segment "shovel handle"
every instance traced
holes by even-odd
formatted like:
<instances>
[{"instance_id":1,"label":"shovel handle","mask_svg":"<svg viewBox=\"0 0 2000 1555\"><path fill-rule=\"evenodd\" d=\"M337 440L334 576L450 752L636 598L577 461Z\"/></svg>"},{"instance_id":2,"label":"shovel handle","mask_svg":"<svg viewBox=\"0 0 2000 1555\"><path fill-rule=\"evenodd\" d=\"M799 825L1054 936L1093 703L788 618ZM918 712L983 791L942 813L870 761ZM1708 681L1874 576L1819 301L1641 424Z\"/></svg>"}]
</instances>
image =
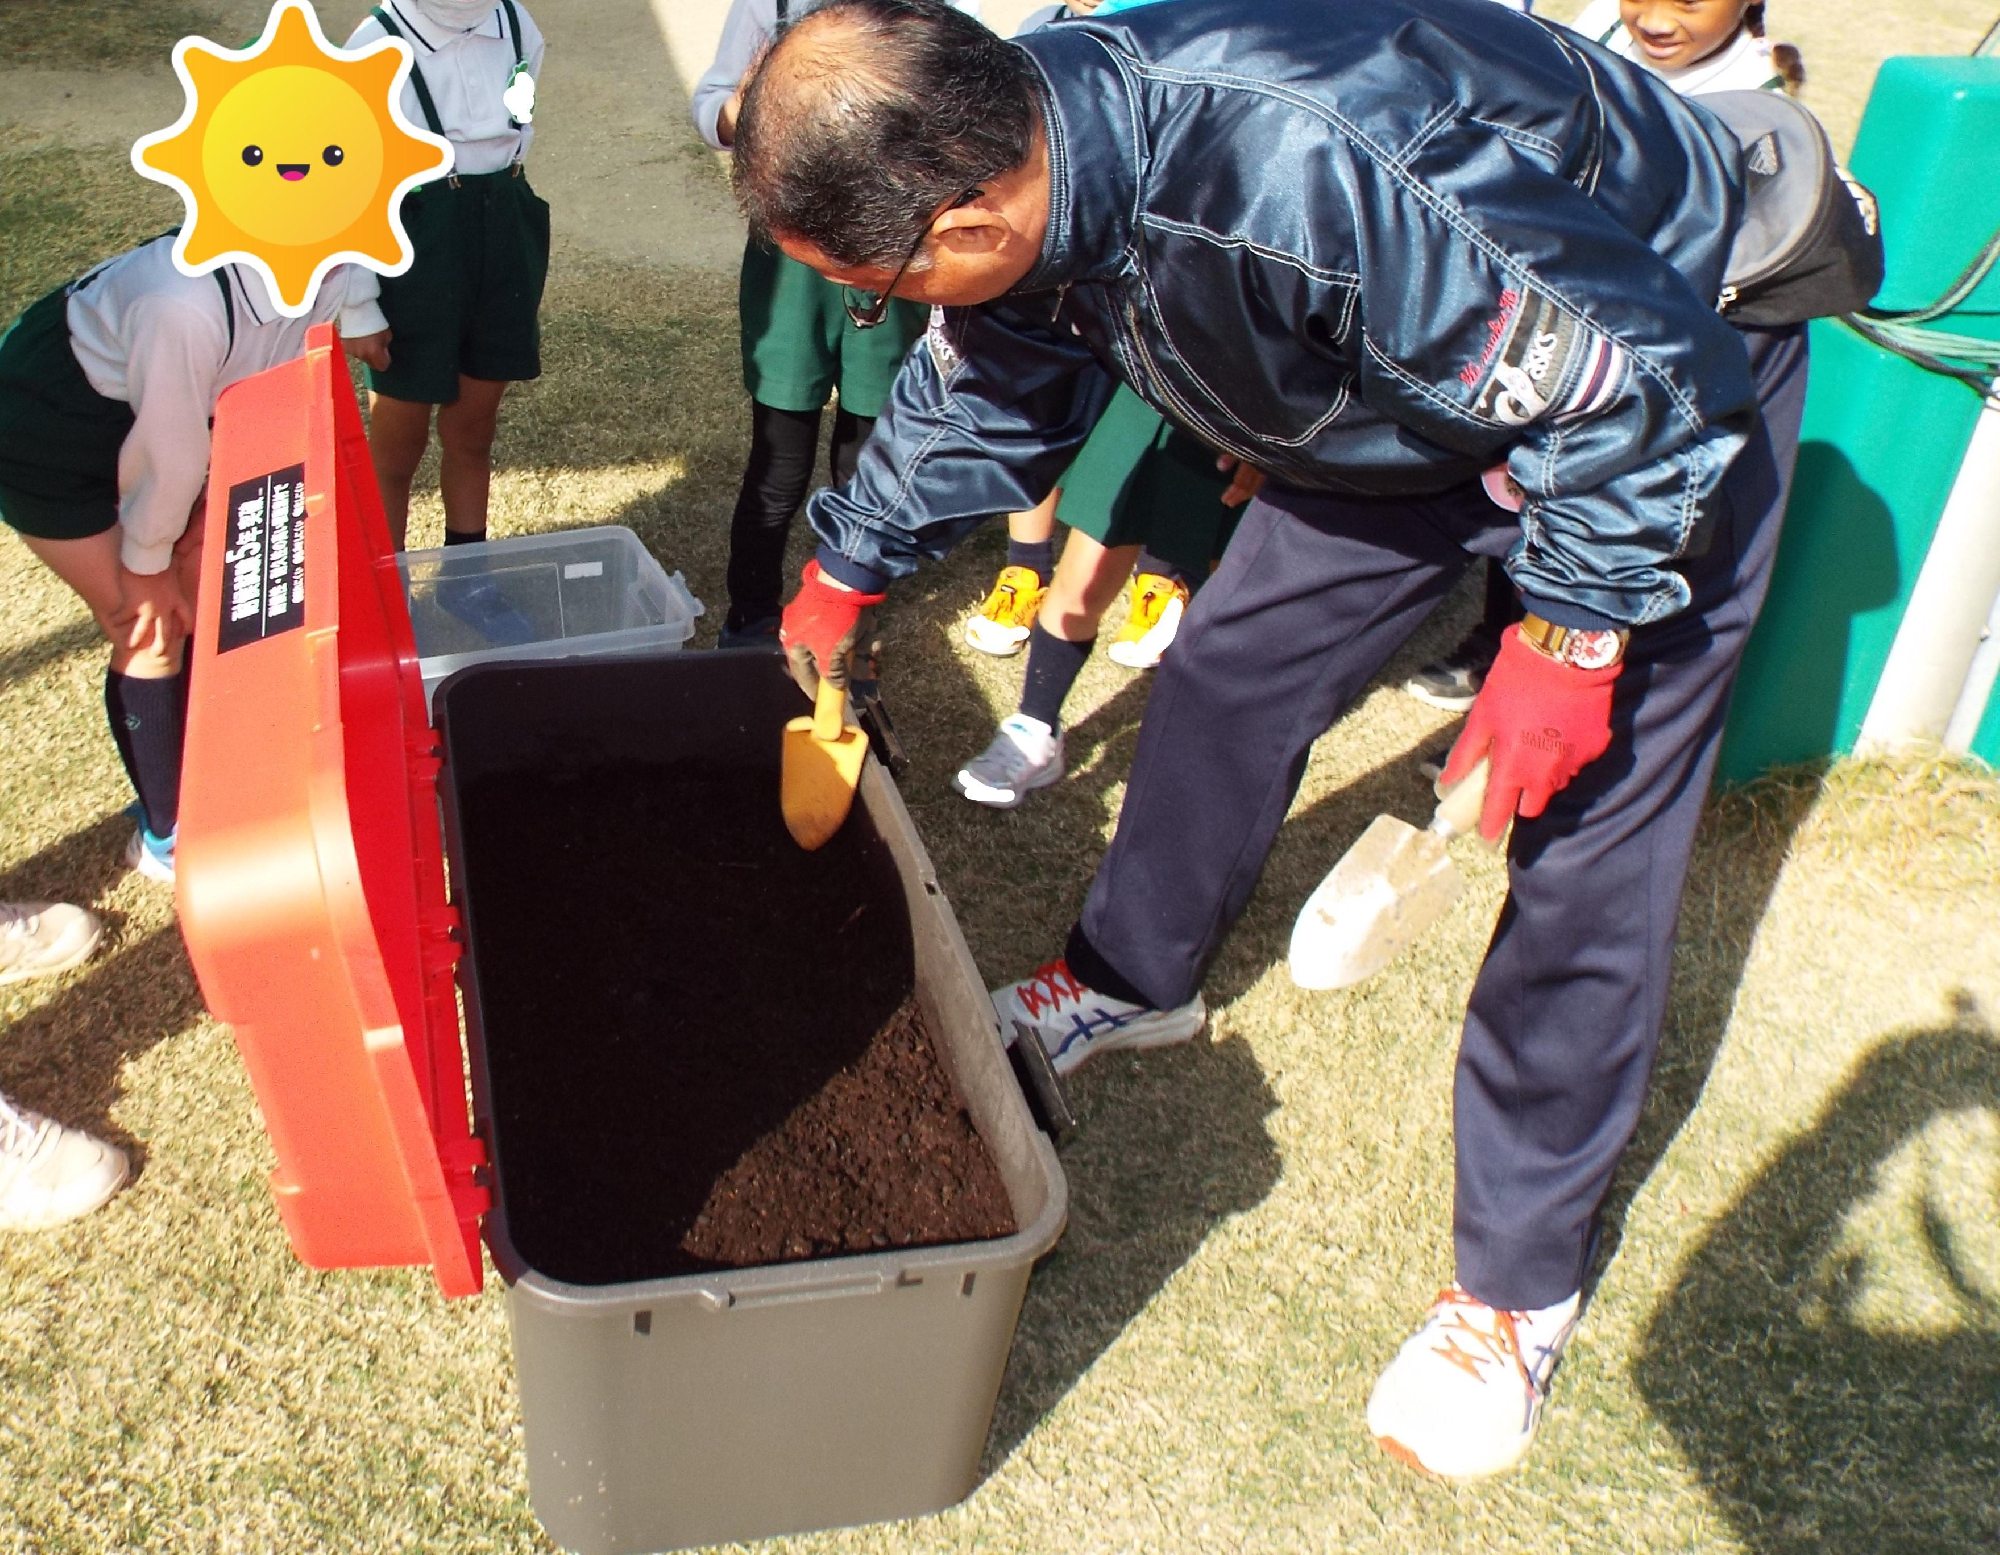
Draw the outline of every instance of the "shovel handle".
<instances>
[{"instance_id":1,"label":"shovel handle","mask_svg":"<svg viewBox=\"0 0 2000 1555\"><path fill-rule=\"evenodd\" d=\"M845 729L846 690L822 677L818 683L813 716L813 737L824 743L837 743L842 739Z\"/></svg>"},{"instance_id":2,"label":"shovel handle","mask_svg":"<svg viewBox=\"0 0 2000 1555\"><path fill-rule=\"evenodd\" d=\"M1476 830L1481 816L1491 770L1490 758L1482 758L1466 777L1448 789L1440 791L1440 802L1430 828L1448 839Z\"/></svg>"}]
</instances>

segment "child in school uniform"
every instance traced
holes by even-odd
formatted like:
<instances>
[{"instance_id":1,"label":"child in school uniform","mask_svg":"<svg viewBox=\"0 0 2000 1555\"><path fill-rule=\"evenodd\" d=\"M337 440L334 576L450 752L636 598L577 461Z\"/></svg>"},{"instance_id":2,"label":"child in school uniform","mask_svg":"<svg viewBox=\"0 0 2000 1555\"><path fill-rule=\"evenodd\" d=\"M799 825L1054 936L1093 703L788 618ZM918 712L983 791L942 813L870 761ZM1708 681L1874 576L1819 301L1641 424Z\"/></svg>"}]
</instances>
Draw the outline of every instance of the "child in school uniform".
<instances>
[{"instance_id":1,"label":"child in school uniform","mask_svg":"<svg viewBox=\"0 0 2000 1555\"><path fill-rule=\"evenodd\" d=\"M350 49L387 36L405 39L416 58L401 99L405 115L453 143L453 171L410 192L400 211L415 255L409 271L381 281L381 305L392 333L387 363L369 368L371 452L391 534L399 550L405 541L411 481L429 443L433 411L441 450L440 483L448 545L485 540L496 420L507 385L540 376L539 312L550 252L549 206L532 191L523 166L533 137L534 85L542 70L545 41L520 0L383 0L348 38ZM495 592L483 602L505 640L508 608Z\"/></svg>"},{"instance_id":2,"label":"child in school uniform","mask_svg":"<svg viewBox=\"0 0 2000 1555\"><path fill-rule=\"evenodd\" d=\"M851 315L871 300L752 240L746 243L739 280L739 324L745 386L751 398L751 448L732 518L726 584L730 601L717 646L776 646L784 586L784 555L792 523L812 484L824 407L836 389L839 394L827 453L832 485L848 480L910 346L925 326L927 311L916 303L893 299L878 327L864 328ZM740 81L794 10L804 10L806 0L733 0L714 62L692 91L692 118L709 147L726 151L733 142Z\"/></svg>"},{"instance_id":3,"label":"child in school uniform","mask_svg":"<svg viewBox=\"0 0 2000 1555\"><path fill-rule=\"evenodd\" d=\"M1764 0L1591 0L1570 28L1652 72L1683 96L1725 91L1779 91L1796 96L1805 82L1804 66L1798 48L1766 38ZM1441 709L1460 713L1470 708L1498 651L1503 631L1522 617L1523 607L1500 562L1489 560L1482 618L1447 656L1421 667L1402 687L1409 696ZM1442 769L1443 753L1430 753L1421 759L1420 768L1433 776Z\"/></svg>"},{"instance_id":4,"label":"child in school uniform","mask_svg":"<svg viewBox=\"0 0 2000 1555\"><path fill-rule=\"evenodd\" d=\"M983 602L963 623L963 636L970 647L997 657L1013 656L1027 646L1056 582L1058 572L1054 534L1060 507L1063 521L1101 541L1113 516L1100 500L1068 494L1061 483L1032 509L1007 515L1008 557ZM1134 599L1126 623L1111 650L1114 661L1135 668L1152 667L1173 635L1188 597L1187 582L1176 568L1142 552L1134 576L1131 556L1121 557L1125 570L1107 582L1096 574L1117 564L1079 547L1074 557L1065 547L1062 585L1051 610L1067 617L1085 612L1089 599L1099 602L1091 626L1131 574ZM1089 462L1101 486L1107 476L1117 490L1145 455L1149 437L1139 433L1140 401L1121 390L1122 413L1112 424L1125 432L1114 451L1108 438L1097 441ZM1122 8L1116 0L1063 0L1028 13L1014 33L1019 38L1070 17L1112 14ZM1155 414L1153 432L1165 425Z\"/></svg>"},{"instance_id":5,"label":"child in school uniform","mask_svg":"<svg viewBox=\"0 0 2000 1555\"><path fill-rule=\"evenodd\" d=\"M1121 384L1056 489L1055 514L1071 529L1059 562L1030 619L1023 689L1016 712L1003 720L989 745L956 773L953 784L965 799L989 808L1014 808L1035 790L1057 782L1064 773L1063 703L1095 647L1099 621L1130 577L1134 596L1126 625L1109 651L1113 661L1132 669L1152 668L1170 643L1192 589L1206 578L1234 532L1237 512L1260 478L1222 472L1213 450L1170 425Z\"/></svg>"},{"instance_id":6,"label":"child in school uniform","mask_svg":"<svg viewBox=\"0 0 2000 1555\"><path fill-rule=\"evenodd\" d=\"M349 265L331 271L304 317L282 316L256 273L232 264L195 278L174 267L170 232L118 257L32 304L0 340L0 518L84 601L113 646L104 690L108 723L139 803L127 864L154 878L172 881L185 702L185 638L191 627L201 544L198 512L207 477L210 417L223 388L299 355L310 326L338 318L349 351L365 359L383 357L387 339L374 273Z\"/></svg>"}]
</instances>

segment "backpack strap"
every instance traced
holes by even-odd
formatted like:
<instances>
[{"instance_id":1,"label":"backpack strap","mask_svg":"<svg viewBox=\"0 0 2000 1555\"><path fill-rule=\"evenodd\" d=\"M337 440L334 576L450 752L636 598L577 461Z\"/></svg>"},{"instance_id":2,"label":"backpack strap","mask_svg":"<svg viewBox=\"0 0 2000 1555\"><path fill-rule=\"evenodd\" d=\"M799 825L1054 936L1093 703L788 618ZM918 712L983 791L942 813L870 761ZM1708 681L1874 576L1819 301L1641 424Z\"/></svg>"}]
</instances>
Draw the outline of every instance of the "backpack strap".
<instances>
[{"instance_id":1,"label":"backpack strap","mask_svg":"<svg viewBox=\"0 0 2000 1555\"><path fill-rule=\"evenodd\" d=\"M420 67L416 61L413 49L410 80L415 89L428 127L432 133L440 138L446 138L441 119ZM376 6L370 14L390 37L407 40L404 33L381 6Z\"/></svg>"}]
</instances>

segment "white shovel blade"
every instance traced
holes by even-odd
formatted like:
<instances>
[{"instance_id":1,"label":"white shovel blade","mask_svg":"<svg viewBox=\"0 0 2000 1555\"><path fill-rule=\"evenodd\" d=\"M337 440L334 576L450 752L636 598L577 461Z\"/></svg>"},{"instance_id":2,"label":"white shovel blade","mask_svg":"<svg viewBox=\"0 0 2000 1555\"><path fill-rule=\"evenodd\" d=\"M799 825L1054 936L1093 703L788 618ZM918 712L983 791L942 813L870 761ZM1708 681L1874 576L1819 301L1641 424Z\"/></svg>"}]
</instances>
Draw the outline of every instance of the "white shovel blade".
<instances>
[{"instance_id":1,"label":"white shovel blade","mask_svg":"<svg viewBox=\"0 0 2000 1555\"><path fill-rule=\"evenodd\" d=\"M1297 987L1316 990L1351 986L1379 971L1429 929L1460 895L1463 882L1449 858L1444 838L1387 815L1380 815L1325 877L1299 913L1289 945L1289 970Z\"/></svg>"}]
</instances>

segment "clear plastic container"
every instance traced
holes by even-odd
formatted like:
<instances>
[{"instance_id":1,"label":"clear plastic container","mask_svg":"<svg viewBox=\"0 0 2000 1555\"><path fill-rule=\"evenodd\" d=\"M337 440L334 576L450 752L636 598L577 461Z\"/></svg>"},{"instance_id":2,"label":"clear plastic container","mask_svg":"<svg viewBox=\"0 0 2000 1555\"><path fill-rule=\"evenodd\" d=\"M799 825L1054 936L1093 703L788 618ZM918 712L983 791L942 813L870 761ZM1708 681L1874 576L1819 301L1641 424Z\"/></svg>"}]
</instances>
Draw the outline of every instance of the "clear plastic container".
<instances>
[{"instance_id":1,"label":"clear plastic container","mask_svg":"<svg viewBox=\"0 0 2000 1555\"><path fill-rule=\"evenodd\" d=\"M457 669L487 661L556 658L677 649L689 639L705 606L690 593L679 571L668 576L631 530L618 526L603 526L398 554L397 558L408 602L428 707L435 685Z\"/></svg>"}]
</instances>

